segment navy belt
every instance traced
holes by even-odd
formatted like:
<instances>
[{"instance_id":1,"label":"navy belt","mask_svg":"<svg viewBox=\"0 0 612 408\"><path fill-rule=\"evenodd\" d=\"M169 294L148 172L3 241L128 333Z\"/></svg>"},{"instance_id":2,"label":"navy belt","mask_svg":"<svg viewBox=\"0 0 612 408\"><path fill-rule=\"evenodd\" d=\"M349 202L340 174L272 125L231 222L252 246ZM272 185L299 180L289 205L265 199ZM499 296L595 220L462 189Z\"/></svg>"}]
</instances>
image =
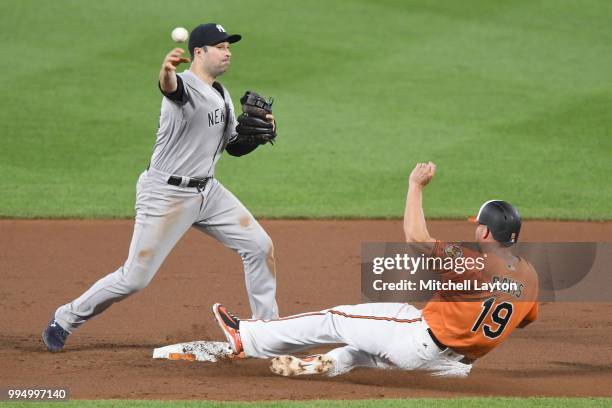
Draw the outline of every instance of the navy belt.
<instances>
[{"instance_id":1,"label":"navy belt","mask_svg":"<svg viewBox=\"0 0 612 408\"><path fill-rule=\"evenodd\" d=\"M443 351L450 348L438 340L429 327L427 331L433 342ZM464 364L473 364L475 360L466 356L464 356L459 362L463 363ZM460 354L462 353L457 353Z\"/></svg>"},{"instance_id":2,"label":"navy belt","mask_svg":"<svg viewBox=\"0 0 612 408\"><path fill-rule=\"evenodd\" d=\"M203 191L211 177L203 178L199 178L187 177L188 181L186 187L196 188L200 191ZM166 182L171 185L180 186L183 182L183 177L177 176L170 176Z\"/></svg>"},{"instance_id":3,"label":"navy belt","mask_svg":"<svg viewBox=\"0 0 612 408\"><path fill-rule=\"evenodd\" d=\"M444 350L448 348L449 347L445 345L438 340L430 328L427 328L427 331L433 342L442 350Z\"/></svg>"}]
</instances>

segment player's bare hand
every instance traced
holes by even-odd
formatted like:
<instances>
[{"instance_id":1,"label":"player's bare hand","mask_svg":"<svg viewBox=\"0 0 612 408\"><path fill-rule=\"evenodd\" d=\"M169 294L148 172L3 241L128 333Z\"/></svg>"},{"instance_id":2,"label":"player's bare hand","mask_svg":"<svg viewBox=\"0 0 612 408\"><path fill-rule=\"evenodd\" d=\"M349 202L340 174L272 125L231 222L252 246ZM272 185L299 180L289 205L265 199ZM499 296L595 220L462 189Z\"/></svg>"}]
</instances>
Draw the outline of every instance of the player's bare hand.
<instances>
[{"instance_id":1,"label":"player's bare hand","mask_svg":"<svg viewBox=\"0 0 612 408\"><path fill-rule=\"evenodd\" d=\"M190 58L182 57L184 50L180 48L174 48L171 52L167 54L162 64L162 68L167 71L175 71L177 66L182 63L186 63L190 62Z\"/></svg>"},{"instance_id":2,"label":"player's bare hand","mask_svg":"<svg viewBox=\"0 0 612 408\"><path fill-rule=\"evenodd\" d=\"M273 124L273 129L276 130L275 118L274 117L272 114L267 114L266 116L266 120L271 123Z\"/></svg>"},{"instance_id":3,"label":"player's bare hand","mask_svg":"<svg viewBox=\"0 0 612 408\"><path fill-rule=\"evenodd\" d=\"M409 178L409 183L423 187L429 183L433 177L436 171L436 166L432 161L427 163L418 163L412 171Z\"/></svg>"}]
</instances>

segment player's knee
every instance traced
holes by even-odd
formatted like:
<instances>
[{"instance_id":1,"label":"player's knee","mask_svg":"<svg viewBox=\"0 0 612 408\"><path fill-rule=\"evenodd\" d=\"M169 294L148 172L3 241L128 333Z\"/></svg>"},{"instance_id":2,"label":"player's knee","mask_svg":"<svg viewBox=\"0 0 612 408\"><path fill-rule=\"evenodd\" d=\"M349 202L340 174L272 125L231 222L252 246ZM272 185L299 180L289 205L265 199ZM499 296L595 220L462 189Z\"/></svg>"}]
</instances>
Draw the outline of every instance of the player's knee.
<instances>
[{"instance_id":1,"label":"player's knee","mask_svg":"<svg viewBox=\"0 0 612 408\"><path fill-rule=\"evenodd\" d=\"M272 243L271 238L268 243L267 248L264 252L265 252L266 260L270 262L274 262L275 260L275 255L273 241Z\"/></svg>"},{"instance_id":2,"label":"player's knee","mask_svg":"<svg viewBox=\"0 0 612 408\"><path fill-rule=\"evenodd\" d=\"M142 290L147 287L151 280L145 277L141 276L137 276L133 275L134 276L129 276L124 278L124 290L125 294L130 295Z\"/></svg>"},{"instance_id":3,"label":"player's knee","mask_svg":"<svg viewBox=\"0 0 612 408\"><path fill-rule=\"evenodd\" d=\"M152 279L155 273L150 273L144 268L137 266L128 269L124 267L125 272L123 278L126 294L132 294L142 290L148 286Z\"/></svg>"},{"instance_id":4,"label":"player's knee","mask_svg":"<svg viewBox=\"0 0 612 408\"><path fill-rule=\"evenodd\" d=\"M133 293L140 291L147 287L151 280L140 277L132 280L128 281L128 287L132 294Z\"/></svg>"},{"instance_id":5,"label":"player's knee","mask_svg":"<svg viewBox=\"0 0 612 408\"><path fill-rule=\"evenodd\" d=\"M264 260L269 258L274 259L274 248L273 243L271 239L266 232L262 230L262 232L252 239L250 249L249 247L246 254L248 258L254 258L260 260Z\"/></svg>"}]
</instances>

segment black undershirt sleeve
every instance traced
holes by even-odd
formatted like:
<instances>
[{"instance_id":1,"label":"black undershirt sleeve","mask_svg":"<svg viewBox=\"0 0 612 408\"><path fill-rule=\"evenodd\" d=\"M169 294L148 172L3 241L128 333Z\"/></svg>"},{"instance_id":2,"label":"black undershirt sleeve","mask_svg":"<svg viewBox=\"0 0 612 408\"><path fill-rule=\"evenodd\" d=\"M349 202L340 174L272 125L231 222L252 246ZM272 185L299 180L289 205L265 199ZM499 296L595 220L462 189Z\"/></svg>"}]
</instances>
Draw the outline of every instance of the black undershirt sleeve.
<instances>
[{"instance_id":1,"label":"black undershirt sleeve","mask_svg":"<svg viewBox=\"0 0 612 408\"><path fill-rule=\"evenodd\" d=\"M185 104L187 101L187 96L185 91L183 82L180 76L177 75L177 88L174 92L170 93L165 92L161 89L161 85L158 81L158 86L162 94L169 99L176 103L181 104Z\"/></svg>"}]
</instances>

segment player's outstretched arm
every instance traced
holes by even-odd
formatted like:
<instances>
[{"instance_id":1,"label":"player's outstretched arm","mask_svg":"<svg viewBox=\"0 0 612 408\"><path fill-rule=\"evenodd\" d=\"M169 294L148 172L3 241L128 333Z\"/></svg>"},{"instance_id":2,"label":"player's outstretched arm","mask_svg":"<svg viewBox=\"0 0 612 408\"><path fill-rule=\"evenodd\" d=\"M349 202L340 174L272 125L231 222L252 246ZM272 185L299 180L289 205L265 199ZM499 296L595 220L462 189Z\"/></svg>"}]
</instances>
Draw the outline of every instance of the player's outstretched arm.
<instances>
[{"instance_id":1,"label":"player's outstretched arm","mask_svg":"<svg viewBox=\"0 0 612 408\"><path fill-rule=\"evenodd\" d=\"M435 240L429 235L422 206L422 190L432 179L436 170L436 165L431 162L426 163L418 163L412 171L409 178L409 184L404 215L404 222L403 222L405 237L407 242L434 242Z\"/></svg>"},{"instance_id":2,"label":"player's outstretched arm","mask_svg":"<svg viewBox=\"0 0 612 408\"><path fill-rule=\"evenodd\" d=\"M189 58L182 57L184 50L180 48L175 48L166 55L163 61L159 77L159 86L163 93L171 94L177 90L177 86L176 67L182 63L186 63L191 62Z\"/></svg>"}]
</instances>

